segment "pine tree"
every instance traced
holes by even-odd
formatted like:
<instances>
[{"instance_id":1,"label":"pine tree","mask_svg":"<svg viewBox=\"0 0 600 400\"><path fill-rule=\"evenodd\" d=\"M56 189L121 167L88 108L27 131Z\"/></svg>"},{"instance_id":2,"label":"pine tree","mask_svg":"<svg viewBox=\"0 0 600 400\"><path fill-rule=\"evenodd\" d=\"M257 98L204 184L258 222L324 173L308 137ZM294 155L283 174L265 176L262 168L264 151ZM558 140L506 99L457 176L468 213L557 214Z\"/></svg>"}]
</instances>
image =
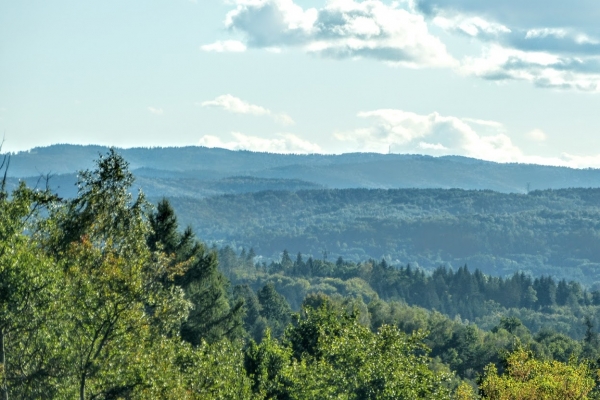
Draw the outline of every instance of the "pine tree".
<instances>
[{"instance_id":1,"label":"pine tree","mask_svg":"<svg viewBox=\"0 0 600 400\"><path fill-rule=\"evenodd\" d=\"M176 215L168 200L164 199L158 204L157 210L150 217L152 232L148 239L150 248L161 250L173 257L173 262L183 266L183 272L174 278L173 283L183 288L187 299L193 304L187 319L181 329L182 338L197 346L203 339L213 342L224 337L235 338L241 336L242 301L230 306L227 292L229 283L225 277L218 269L217 253L213 251L208 251L204 245L196 239L190 227L182 233L178 233L178 224Z\"/></svg>"},{"instance_id":2,"label":"pine tree","mask_svg":"<svg viewBox=\"0 0 600 400\"><path fill-rule=\"evenodd\" d=\"M261 315L267 319L268 323L272 330L273 334L277 337L281 336L285 328L290 321L291 315L291 309L285 298L277 292L273 283L268 283L258 291L257 295L261 306Z\"/></svg>"}]
</instances>

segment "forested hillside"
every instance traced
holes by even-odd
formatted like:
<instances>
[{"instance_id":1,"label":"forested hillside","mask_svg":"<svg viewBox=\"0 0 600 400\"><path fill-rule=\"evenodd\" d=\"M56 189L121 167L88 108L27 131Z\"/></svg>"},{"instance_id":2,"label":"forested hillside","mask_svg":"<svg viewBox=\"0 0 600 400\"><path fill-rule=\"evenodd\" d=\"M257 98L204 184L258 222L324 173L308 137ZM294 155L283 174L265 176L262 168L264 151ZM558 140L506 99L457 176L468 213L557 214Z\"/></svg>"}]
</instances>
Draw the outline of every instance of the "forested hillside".
<instances>
[{"instance_id":1,"label":"forested hillside","mask_svg":"<svg viewBox=\"0 0 600 400\"><path fill-rule=\"evenodd\" d=\"M597 329L600 312L600 291L590 290L575 282L519 273L507 278L494 278L464 267L455 271L441 267L429 274L418 268L367 259L352 263L339 258L335 262L283 251L277 262L261 263L253 249L211 248L198 239L191 227L184 230L168 199L151 205L142 193L131 195L134 179L125 160L113 150L97 159L93 168L79 172L77 196L63 199L49 190L28 188L23 182L9 192L4 180L0 189L0 395L5 399L282 399L513 399L599 399L600 338Z\"/></svg>"},{"instance_id":2,"label":"forested hillside","mask_svg":"<svg viewBox=\"0 0 600 400\"><path fill-rule=\"evenodd\" d=\"M430 270L441 265L457 268L466 264L473 269L477 268L488 274L505 277L519 271L535 275L551 275L559 279L574 279L589 285L600 280L600 189L574 189L535 191L525 194L506 194L488 191L396 189L388 190L349 189L345 190L318 190L291 192L264 192L196 199L172 198L172 204L184 221L193 225L199 235L210 242L254 249L257 254L277 259L282 249L334 260L339 256L354 261L385 258L387 262L398 265L410 264Z\"/></svg>"}]
</instances>

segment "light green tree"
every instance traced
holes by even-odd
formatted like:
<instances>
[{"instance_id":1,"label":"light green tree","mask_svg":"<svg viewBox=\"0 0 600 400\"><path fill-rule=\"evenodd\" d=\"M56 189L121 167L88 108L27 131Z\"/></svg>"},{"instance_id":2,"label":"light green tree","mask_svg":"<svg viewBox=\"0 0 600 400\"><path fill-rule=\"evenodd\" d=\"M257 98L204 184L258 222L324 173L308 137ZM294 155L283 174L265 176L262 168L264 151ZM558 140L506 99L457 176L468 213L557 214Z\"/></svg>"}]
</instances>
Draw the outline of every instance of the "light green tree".
<instances>
[{"instance_id":1,"label":"light green tree","mask_svg":"<svg viewBox=\"0 0 600 400\"><path fill-rule=\"evenodd\" d=\"M54 378L62 373L61 365L52 355L63 345L57 340L47 340L56 326L53 321L48 319L57 308L58 272L54 265L40 250L36 240L38 236L35 226L41 208L53 201L48 192L28 189L22 182L10 195L6 190L5 178L0 187L0 389L1 399L18 398L33 398L54 393Z\"/></svg>"},{"instance_id":2,"label":"light green tree","mask_svg":"<svg viewBox=\"0 0 600 400\"><path fill-rule=\"evenodd\" d=\"M426 349L422 342L423 335L409 336L386 324L375 333L359 323L357 314L338 313L329 302L325 302L317 309L306 308L293 326L288 327L281 345L269 335L259 345L252 343L246 354L246 368L253 381L253 392L269 399L314 399L318 398L357 399L448 399L451 393L446 386L447 376L443 373L436 373L429 368L430 359L426 355Z\"/></svg>"},{"instance_id":3,"label":"light green tree","mask_svg":"<svg viewBox=\"0 0 600 400\"><path fill-rule=\"evenodd\" d=\"M486 369L480 388L483 393L483 398L493 400L552 400L559 399L564 400L587 399L595 384L590 370L586 363L576 363L574 359L567 363L556 361L542 361L534 359L531 351L519 347L509 355L506 361L506 372L502 375L498 375L496 367L491 363Z\"/></svg>"}]
</instances>

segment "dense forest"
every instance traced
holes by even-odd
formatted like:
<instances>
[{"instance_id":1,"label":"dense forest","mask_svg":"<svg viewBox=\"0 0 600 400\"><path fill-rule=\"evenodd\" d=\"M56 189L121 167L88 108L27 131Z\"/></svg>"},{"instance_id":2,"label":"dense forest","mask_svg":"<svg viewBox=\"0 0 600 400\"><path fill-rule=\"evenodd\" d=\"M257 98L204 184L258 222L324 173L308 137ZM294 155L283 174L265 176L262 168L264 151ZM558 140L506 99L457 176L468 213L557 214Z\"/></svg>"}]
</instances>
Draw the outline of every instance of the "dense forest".
<instances>
[{"instance_id":1,"label":"dense forest","mask_svg":"<svg viewBox=\"0 0 600 400\"><path fill-rule=\"evenodd\" d=\"M410 264L430 271L442 265L457 268L466 264L487 274L506 277L516 272L524 272L531 275L551 275L559 279L576 280L590 286L600 281L600 189L572 189L533 191L527 194L507 194L489 191L469 191L457 189L373 189L274 191L217 196L204 199L172 198L172 203L178 214L186 217L199 236L221 245L230 244L237 249L254 247L256 254L277 260L282 249L334 260L338 257L357 262L371 258L382 259L393 264Z\"/></svg>"},{"instance_id":2,"label":"dense forest","mask_svg":"<svg viewBox=\"0 0 600 400\"><path fill-rule=\"evenodd\" d=\"M49 190L29 188L22 182L9 191L5 178L0 189L0 387L1 398L96 399L478 399L576 399L599 398L600 337L597 330L600 313L600 292L574 281L520 272L504 277L493 277L465 266L455 269L443 266L428 272L419 267L366 258L354 262L321 254L320 258L282 251L276 261L261 261L253 248L211 247L199 241L192 228L181 226L173 205L163 198L154 207L142 194L131 195L134 178L125 159L112 150L98 159L92 168L79 173L76 197L62 198ZM507 213L520 207L507 198ZM572 201L581 202L585 191Z\"/></svg>"}]
</instances>

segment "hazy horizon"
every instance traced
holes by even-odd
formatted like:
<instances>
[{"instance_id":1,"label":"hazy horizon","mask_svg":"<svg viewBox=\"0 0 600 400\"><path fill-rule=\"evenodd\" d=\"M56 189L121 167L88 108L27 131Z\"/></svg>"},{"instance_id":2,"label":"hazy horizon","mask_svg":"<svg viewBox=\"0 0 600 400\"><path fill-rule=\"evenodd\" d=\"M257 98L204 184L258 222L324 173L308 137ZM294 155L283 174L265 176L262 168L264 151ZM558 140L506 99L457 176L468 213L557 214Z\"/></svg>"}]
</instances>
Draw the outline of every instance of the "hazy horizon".
<instances>
[{"instance_id":1,"label":"hazy horizon","mask_svg":"<svg viewBox=\"0 0 600 400\"><path fill-rule=\"evenodd\" d=\"M16 151L63 142L124 147L197 145L279 153L342 153L362 151L466 156L491 161L579 167L600 167L598 143L600 98L600 9L592 0L578 0L567 5L553 0L542 8L523 2L482 3L470 0L175 0L87 3L65 0L50 3L35 0L28 2L4 2L0 4L0 74L0 131L5 135L4 151Z\"/></svg>"},{"instance_id":2,"label":"hazy horizon","mask_svg":"<svg viewBox=\"0 0 600 400\"><path fill-rule=\"evenodd\" d=\"M533 162L513 161L497 161L455 154L435 155L420 153L412 153L388 152L388 153L369 151L350 151L341 153L325 152L304 153L298 152L276 152L257 149L232 149L221 147L213 147L197 144L167 145L143 146L139 145L125 146L116 146L107 144L91 143L53 143L48 145L36 146L25 149L13 151L1 151L0 154L6 154L17 155L21 153L29 153L33 150L53 147L54 146L65 146L98 147L111 148L127 150L132 149L171 149L195 147L200 148L223 150L235 152L242 152L247 151L256 153L278 155L311 155L334 156L339 156L347 154L368 154L410 156L419 156L437 158L456 157L501 164L535 165L553 167L562 167L576 169L600 169L600 167L589 167L585 166L581 167L565 164L546 164Z\"/></svg>"}]
</instances>

